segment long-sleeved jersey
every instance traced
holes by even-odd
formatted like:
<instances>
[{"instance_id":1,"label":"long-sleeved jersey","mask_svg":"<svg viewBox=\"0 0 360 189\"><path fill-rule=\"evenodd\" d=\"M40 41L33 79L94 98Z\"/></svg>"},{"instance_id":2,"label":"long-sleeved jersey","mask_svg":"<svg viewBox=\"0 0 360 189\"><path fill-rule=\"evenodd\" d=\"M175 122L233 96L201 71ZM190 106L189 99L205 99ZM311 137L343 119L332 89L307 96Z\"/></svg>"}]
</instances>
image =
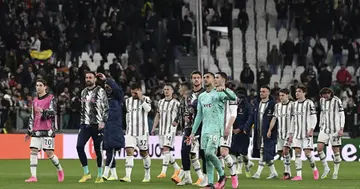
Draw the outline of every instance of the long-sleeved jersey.
<instances>
[{"instance_id":1,"label":"long-sleeved jersey","mask_svg":"<svg viewBox=\"0 0 360 189\"><path fill-rule=\"evenodd\" d=\"M339 98L335 96L327 101L325 98L321 98L320 101L320 124L319 124L321 131L323 131L328 134L332 134L338 132L339 130L344 128L345 122L345 117L344 110L341 99L339 99Z\"/></svg>"},{"instance_id":2,"label":"long-sleeved jersey","mask_svg":"<svg viewBox=\"0 0 360 189\"><path fill-rule=\"evenodd\" d=\"M93 125L97 125L97 124L106 122L108 118L108 113L109 107L108 102L108 98L105 90L99 86L97 86L92 89L90 89L86 88L82 90L81 95L81 117L80 124Z\"/></svg>"},{"instance_id":3,"label":"long-sleeved jersey","mask_svg":"<svg viewBox=\"0 0 360 189\"><path fill-rule=\"evenodd\" d=\"M195 134L202 120L203 123L202 134L210 134L215 133L221 136L223 135L224 127L224 123L225 113L224 108L226 100L236 100L236 94L228 88L223 92L217 92L215 88L211 91L202 93L199 97L197 107L198 111L195 120L192 130L192 133Z\"/></svg>"}]
</instances>

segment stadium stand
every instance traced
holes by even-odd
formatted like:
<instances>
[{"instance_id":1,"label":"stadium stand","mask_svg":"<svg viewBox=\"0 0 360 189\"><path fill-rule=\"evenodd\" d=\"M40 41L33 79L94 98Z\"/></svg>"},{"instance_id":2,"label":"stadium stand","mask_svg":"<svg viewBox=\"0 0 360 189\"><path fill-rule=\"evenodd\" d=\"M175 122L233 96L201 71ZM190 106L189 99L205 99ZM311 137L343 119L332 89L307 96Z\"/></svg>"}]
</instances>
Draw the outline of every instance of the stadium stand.
<instances>
[{"instance_id":1,"label":"stadium stand","mask_svg":"<svg viewBox=\"0 0 360 189\"><path fill-rule=\"evenodd\" d=\"M161 87L166 82L170 82L177 86L191 71L197 69L196 56L202 56L205 69L212 72L223 71L231 75L237 91L246 90L250 99L256 98L257 87L264 84L271 86L275 94L279 87L290 88L294 98L294 88L300 84L307 86L310 90L308 97L317 101L320 87L330 86L343 101L347 114L346 130L353 137L359 136L359 128L357 118L360 92L357 88L360 80L359 58L360 54L360 5L358 0L262 0L203 0L202 11L203 29L204 35L208 26L223 26L228 28L228 35L210 31L210 45L204 38L204 46L199 55L197 55L195 41L196 37L195 24L200 18L195 18L196 2L191 0L129 0L85 1L37 1L1 0L0 5L0 69L1 83L0 87L1 111L0 128L6 127L8 132L26 127L34 89L33 85L36 78L44 78L49 81L52 92L58 95L61 129L76 129L78 125L79 93L83 86L83 75L85 70L100 71L114 78L128 94L128 82L137 81L142 83L144 92L152 97L154 104L161 98ZM190 24L185 24L184 15L189 17Z\"/></svg>"}]
</instances>

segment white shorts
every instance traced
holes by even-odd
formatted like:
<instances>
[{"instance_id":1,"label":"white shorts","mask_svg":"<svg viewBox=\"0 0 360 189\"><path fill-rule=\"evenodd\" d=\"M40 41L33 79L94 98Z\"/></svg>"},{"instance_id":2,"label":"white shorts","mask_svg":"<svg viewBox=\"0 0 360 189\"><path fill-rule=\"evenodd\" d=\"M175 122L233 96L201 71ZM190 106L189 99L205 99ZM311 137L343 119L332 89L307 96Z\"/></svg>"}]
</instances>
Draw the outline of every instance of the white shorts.
<instances>
[{"instance_id":1,"label":"white shorts","mask_svg":"<svg viewBox=\"0 0 360 189\"><path fill-rule=\"evenodd\" d=\"M338 133L328 134L327 134L322 131L319 132L321 133L319 133L317 142L324 143L326 145L328 145L330 140L331 145L334 146L341 146L342 142L341 139L342 138L338 136Z\"/></svg>"},{"instance_id":2,"label":"white shorts","mask_svg":"<svg viewBox=\"0 0 360 189\"><path fill-rule=\"evenodd\" d=\"M138 150L144 151L148 150L148 135L136 136L130 136L126 135L125 138L125 148L133 148L137 147L140 149Z\"/></svg>"},{"instance_id":3,"label":"white shorts","mask_svg":"<svg viewBox=\"0 0 360 189\"><path fill-rule=\"evenodd\" d=\"M199 140L200 139L196 138L191 145L190 153L195 154L199 152L200 144L199 145Z\"/></svg>"},{"instance_id":4,"label":"white shorts","mask_svg":"<svg viewBox=\"0 0 360 189\"><path fill-rule=\"evenodd\" d=\"M298 139L294 138L293 140L292 147L295 148L300 148L306 150L306 149L309 150L313 150L314 148L313 141L313 137L307 137L309 138L302 139Z\"/></svg>"},{"instance_id":5,"label":"white shorts","mask_svg":"<svg viewBox=\"0 0 360 189\"><path fill-rule=\"evenodd\" d=\"M175 137L175 132L171 132L170 134L164 135L159 136L159 142L160 148L169 147L167 148L172 148L174 147Z\"/></svg>"},{"instance_id":6,"label":"white shorts","mask_svg":"<svg viewBox=\"0 0 360 189\"><path fill-rule=\"evenodd\" d=\"M290 145L288 141L288 138L284 139L282 139L278 138L277 143L277 151L282 151L284 147L290 147Z\"/></svg>"},{"instance_id":7,"label":"white shorts","mask_svg":"<svg viewBox=\"0 0 360 189\"><path fill-rule=\"evenodd\" d=\"M30 148L37 148L39 150L54 150L55 143L55 139L52 137L31 137L30 146Z\"/></svg>"},{"instance_id":8,"label":"white shorts","mask_svg":"<svg viewBox=\"0 0 360 189\"><path fill-rule=\"evenodd\" d=\"M230 133L228 137L226 139L223 137L220 138L220 147L224 147L231 148L232 140L232 133Z\"/></svg>"}]
</instances>

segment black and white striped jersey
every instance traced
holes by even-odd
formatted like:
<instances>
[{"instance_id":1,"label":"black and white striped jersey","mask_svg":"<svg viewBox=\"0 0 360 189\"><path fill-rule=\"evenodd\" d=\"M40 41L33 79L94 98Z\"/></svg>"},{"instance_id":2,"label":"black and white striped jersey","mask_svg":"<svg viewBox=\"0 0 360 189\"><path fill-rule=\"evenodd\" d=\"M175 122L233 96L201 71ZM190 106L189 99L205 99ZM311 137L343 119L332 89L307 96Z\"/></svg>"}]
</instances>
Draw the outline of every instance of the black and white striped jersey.
<instances>
[{"instance_id":1,"label":"black and white striped jersey","mask_svg":"<svg viewBox=\"0 0 360 189\"><path fill-rule=\"evenodd\" d=\"M92 89L90 89L86 88L82 90L81 95L81 118L80 123L83 124L90 125L94 124L96 125L102 122L106 122L108 118L108 111L109 109L108 98L105 90L99 86L97 86Z\"/></svg>"},{"instance_id":2,"label":"black and white striped jersey","mask_svg":"<svg viewBox=\"0 0 360 189\"><path fill-rule=\"evenodd\" d=\"M324 99L326 98L321 98L320 101L320 125L319 123L320 130L328 134L332 134L337 132L342 128L344 128L345 122L345 117L344 110L341 99L335 96L328 100Z\"/></svg>"},{"instance_id":3,"label":"black and white striped jersey","mask_svg":"<svg viewBox=\"0 0 360 189\"><path fill-rule=\"evenodd\" d=\"M283 140L285 140L287 137L291 127L291 116L293 115L294 107L294 102L290 101L288 103L284 104L280 102L275 105L274 110L274 116L277 120L278 126L278 137Z\"/></svg>"},{"instance_id":4,"label":"black and white striped jersey","mask_svg":"<svg viewBox=\"0 0 360 189\"><path fill-rule=\"evenodd\" d=\"M297 139L305 139L307 135L307 134L311 129L315 129L315 127L317 123L317 118L315 106L313 102L314 101L308 100L310 99L306 99L302 102L298 101L294 102L294 109L292 118L291 131L290 133L294 135L292 136Z\"/></svg>"},{"instance_id":5,"label":"black and white striped jersey","mask_svg":"<svg viewBox=\"0 0 360 189\"><path fill-rule=\"evenodd\" d=\"M149 97L145 96L144 95L144 100L142 100L135 98L131 97L127 99L126 99L125 103L126 109L126 135L131 136L139 136L148 135L149 133L148 118L148 114L151 110L151 101Z\"/></svg>"},{"instance_id":6,"label":"black and white striped jersey","mask_svg":"<svg viewBox=\"0 0 360 189\"><path fill-rule=\"evenodd\" d=\"M179 109L180 103L179 101L175 99L167 100L163 99L161 99L158 103L158 112L160 117L159 122L159 135L165 135L170 133L173 131L172 126L173 128L172 124L175 120L177 116Z\"/></svg>"}]
</instances>

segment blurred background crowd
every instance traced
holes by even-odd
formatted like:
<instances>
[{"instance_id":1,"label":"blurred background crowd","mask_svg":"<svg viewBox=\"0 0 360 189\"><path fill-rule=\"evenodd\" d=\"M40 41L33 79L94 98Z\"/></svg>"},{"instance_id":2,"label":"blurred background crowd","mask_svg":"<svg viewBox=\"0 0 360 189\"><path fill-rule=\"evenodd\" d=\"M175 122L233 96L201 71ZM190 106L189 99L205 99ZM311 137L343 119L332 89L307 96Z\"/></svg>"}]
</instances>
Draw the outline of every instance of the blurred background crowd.
<instances>
[{"instance_id":1,"label":"blurred background crowd","mask_svg":"<svg viewBox=\"0 0 360 189\"><path fill-rule=\"evenodd\" d=\"M171 83L175 88L189 76L183 74L181 57L194 57L198 55L196 44L196 15L192 8L192 0L0 0L0 129L4 132L14 132L27 127L36 79L43 78L49 82L49 90L57 96L59 124L62 130L78 129L80 120L80 106L79 95L84 86L84 73L90 70L103 73L115 79L129 97L129 82L141 82L144 93L153 99L153 110L149 117L150 127L156 110L155 103L162 98L162 88L165 83ZM306 85L309 89L308 98L318 101L318 92L321 87L331 87L343 101L346 112L346 130L354 137L359 136L357 121L357 115L360 111L360 90L357 89L360 81L359 59L360 45L356 40L360 35L360 0L264 0L268 4L275 4L277 13L277 22L270 29L276 31L277 38L285 28L287 39L269 48L265 63L253 62L245 60L240 74L231 74L229 87L238 93L246 93L251 101L256 100L258 87L262 85L268 85L272 88L271 93L275 99L280 87L290 87L293 98L297 84ZM203 0L201 15L204 34L207 26L225 26L230 31L238 27L242 34L242 41L246 40L246 33L252 22L247 12L250 0ZM277 74L283 78L287 67L294 63L304 68L299 79L293 79L289 85L281 86L281 80L270 79ZM214 55L222 37L220 33L211 31L208 45ZM52 54L50 58L33 57L29 50L40 52L51 50ZM229 31L226 37L232 46L233 33ZM240 10L232 20L234 8ZM223 64L218 60L217 65ZM327 58L330 53L332 58Z\"/></svg>"}]
</instances>

